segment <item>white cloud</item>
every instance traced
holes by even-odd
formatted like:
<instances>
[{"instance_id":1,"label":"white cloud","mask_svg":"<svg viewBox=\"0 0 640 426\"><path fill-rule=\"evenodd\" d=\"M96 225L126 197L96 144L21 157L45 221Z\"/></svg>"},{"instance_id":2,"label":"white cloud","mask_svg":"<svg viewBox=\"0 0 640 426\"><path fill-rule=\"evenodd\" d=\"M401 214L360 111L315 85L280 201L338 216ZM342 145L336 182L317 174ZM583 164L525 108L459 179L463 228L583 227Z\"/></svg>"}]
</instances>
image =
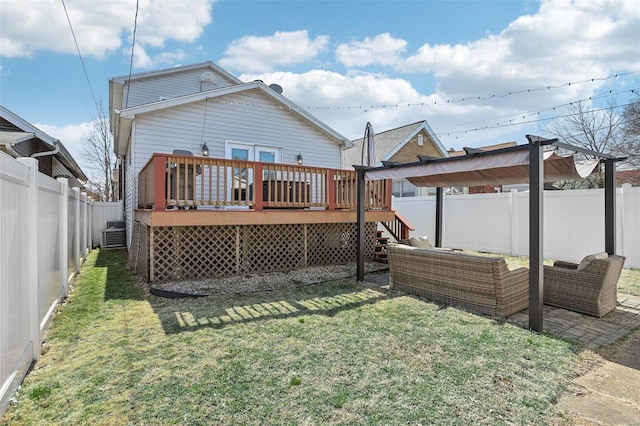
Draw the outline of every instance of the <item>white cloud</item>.
<instances>
[{"instance_id":1,"label":"white cloud","mask_svg":"<svg viewBox=\"0 0 640 426\"><path fill-rule=\"evenodd\" d=\"M329 42L329 36L320 35L312 39L306 30L287 32L277 32L273 35L265 37L251 36L245 36L232 42L224 53L225 57L219 61L220 65L244 72L269 72L274 70L276 66L289 66L308 61L314 59L318 54L326 49Z\"/></svg>"},{"instance_id":2,"label":"white cloud","mask_svg":"<svg viewBox=\"0 0 640 426\"><path fill-rule=\"evenodd\" d=\"M379 130L383 130L426 119L424 113L427 108L406 107L410 104L422 103L429 104L440 99L436 96L424 96L417 92L407 80L366 73L351 73L347 75L323 70L313 70L302 74L282 72L255 74L246 74L239 77L245 82L261 78L266 84L277 83L283 87L285 96L345 136L352 139L360 137L368 120Z\"/></svg>"},{"instance_id":3,"label":"white cloud","mask_svg":"<svg viewBox=\"0 0 640 426\"><path fill-rule=\"evenodd\" d=\"M136 46L134 49L134 53L133 68L158 68L164 66L168 66L176 64L178 62L182 61L186 58L186 54L181 48L173 52L163 52L152 57L147 52L143 46ZM123 53L130 55L130 48L124 51Z\"/></svg>"},{"instance_id":4,"label":"white cloud","mask_svg":"<svg viewBox=\"0 0 640 426\"><path fill-rule=\"evenodd\" d=\"M71 124L61 126L46 124L34 124L34 126L53 138L59 140L69 152L80 166L85 174L89 173L90 166L83 157L83 139L90 131L92 127L90 122L85 123Z\"/></svg>"},{"instance_id":5,"label":"white cloud","mask_svg":"<svg viewBox=\"0 0 640 426\"><path fill-rule=\"evenodd\" d=\"M395 38L388 33L383 33L372 38L367 37L362 41L353 41L349 43L344 43L339 45L336 50L337 59L347 67L361 66L368 66L373 64L388 65L392 65L397 64L400 60L400 54L406 51L407 41Z\"/></svg>"},{"instance_id":6,"label":"white cloud","mask_svg":"<svg viewBox=\"0 0 640 426\"><path fill-rule=\"evenodd\" d=\"M59 1L26 2L22 0L2 0L0 55L4 57L30 57L39 51L49 50L57 53L76 54L76 48L63 6ZM135 12L136 0L93 1L89 0L67 0L65 4L81 53L86 56L91 56L101 59L107 55L131 43ZM136 40L142 47L162 48L167 41L193 42L201 35L205 28L211 21L211 9L213 0L195 0L187 2L152 0L140 0Z\"/></svg>"},{"instance_id":7,"label":"white cloud","mask_svg":"<svg viewBox=\"0 0 640 426\"><path fill-rule=\"evenodd\" d=\"M440 92L445 96L457 97L472 94L499 94L506 87L516 90L554 85L596 77L604 77L615 71L640 69L640 45L638 41L638 29L640 25L640 7L635 0L588 1L584 0L548 0L542 2L537 14L520 16L498 35L489 35L482 39L466 44L423 45L416 54L409 57L397 69L407 72L432 72L438 80ZM564 99L591 94L598 84L589 87L577 86L558 94Z\"/></svg>"}]
</instances>

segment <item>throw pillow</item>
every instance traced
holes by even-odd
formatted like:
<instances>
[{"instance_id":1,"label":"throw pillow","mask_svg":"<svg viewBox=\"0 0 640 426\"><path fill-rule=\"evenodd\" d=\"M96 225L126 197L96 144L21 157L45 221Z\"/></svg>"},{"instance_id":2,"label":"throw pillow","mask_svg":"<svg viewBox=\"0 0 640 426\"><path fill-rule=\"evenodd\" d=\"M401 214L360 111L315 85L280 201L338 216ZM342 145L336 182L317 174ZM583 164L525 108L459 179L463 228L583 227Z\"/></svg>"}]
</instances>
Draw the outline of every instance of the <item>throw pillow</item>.
<instances>
[{"instance_id":1,"label":"throw pillow","mask_svg":"<svg viewBox=\"0 0 640 426\"><path fill-rule=\"evenodd\" d=\"M419 238L411 237L409 241L410 241L411 246L418 248L432 248L432 246L427 235Z\"/></svg>"},{"instance_id":2,"label":"throw pillow","mask_svg":"<svg viewBox=\"0 0 640 426\"><path fill-rule=\"evenodd\" d=\"M601 253L597 253L589 255L583 258L581 262L579 264L577 268L578 271L582 271L588 267L592 260L599 259L607 259L608 257L608 253L604 252L599 252Z\"/></svg>"}]
</instances>

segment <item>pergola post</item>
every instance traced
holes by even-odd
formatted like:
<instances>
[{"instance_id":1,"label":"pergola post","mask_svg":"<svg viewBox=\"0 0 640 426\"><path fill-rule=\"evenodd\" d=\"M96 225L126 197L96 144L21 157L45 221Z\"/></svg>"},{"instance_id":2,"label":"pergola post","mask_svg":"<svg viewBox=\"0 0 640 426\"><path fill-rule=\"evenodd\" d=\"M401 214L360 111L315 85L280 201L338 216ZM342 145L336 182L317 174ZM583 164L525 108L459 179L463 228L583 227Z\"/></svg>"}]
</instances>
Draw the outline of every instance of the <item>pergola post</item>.
<instances>
[{"instance_id":1,"label":"pergola post","mask_svg":"<svg viewBox=\"0 0 640 426\"><path fill-rule=\"evenodd\" d=\"M357 281L364 282L364 260L365 238L365 169L360 167L356 167L357 183L357 230L356 234L357 268Z\"/></svg>"},{"instance_id":2,"label":"pergola post","mask_svg":"<svg viewBox=\"0 0 640 426\"><path fill-rule=\"evenodd\" d=\"M605 190L605 251L610 255L615 254L616 246L616 187L615 164L615 160L609 159L604 160L605 174L605 180L604 184Z\"/></svg>"},{"instance_id":3,"label":"pergola post","mask_svg":"<svg viewBox=\"0 0 640 426\"><path fill-rule=\"evenodd\" d=\"M435 243L436 247L442 247L443 219L443 187L436 187L436 203L435 222Z\"/></svg>"},{"instance_id":4,"label":"pergola post","mask_svg":"<svg viewBox=\"0 0 640 426\"><path fill-rule=\"evenodd\" d=\"M541 332L543 328L543 201L544 179L543 145L539 138L534 139L527 136L529 140L529 241L529 328Z\"/></svg>"}]
</instances>

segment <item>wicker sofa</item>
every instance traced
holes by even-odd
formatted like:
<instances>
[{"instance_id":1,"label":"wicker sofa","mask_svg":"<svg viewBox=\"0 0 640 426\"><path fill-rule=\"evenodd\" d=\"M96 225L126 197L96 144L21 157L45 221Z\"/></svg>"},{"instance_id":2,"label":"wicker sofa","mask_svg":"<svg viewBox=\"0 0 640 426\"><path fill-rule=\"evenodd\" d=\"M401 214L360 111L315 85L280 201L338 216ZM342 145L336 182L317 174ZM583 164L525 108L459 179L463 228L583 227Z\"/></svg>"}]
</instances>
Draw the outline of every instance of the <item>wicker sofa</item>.
<instances>
[{"instance_id":1,"label":"wicker sofa","mask_svg":"<svg viewBox=\"0 0 640 426\"><path fill-rule=\"evenodd\" d=\"M560 261L556 261L553 266L544 266L544 304L563 308L600 318L616 308L617 298L617 283L623 268L625 257L617 255L609 256L605 253L597 253L586 257L578 264Z\"/></svg>"},{"instance_id":2,"label":"wicker sofa","mask_svg":"<svg viewBox=\"0 0 640 426\"><path fill-rule=\"evenodd\" d=\"M505 317L528 307L528 269L522 268L510 271L504 259L500 257L477 256L458 252L432 249L420 249L403 245L387 246L390 275L390 288L443 303L463 307L472 311L498 317Z\"/></svg>"}]
</instances>

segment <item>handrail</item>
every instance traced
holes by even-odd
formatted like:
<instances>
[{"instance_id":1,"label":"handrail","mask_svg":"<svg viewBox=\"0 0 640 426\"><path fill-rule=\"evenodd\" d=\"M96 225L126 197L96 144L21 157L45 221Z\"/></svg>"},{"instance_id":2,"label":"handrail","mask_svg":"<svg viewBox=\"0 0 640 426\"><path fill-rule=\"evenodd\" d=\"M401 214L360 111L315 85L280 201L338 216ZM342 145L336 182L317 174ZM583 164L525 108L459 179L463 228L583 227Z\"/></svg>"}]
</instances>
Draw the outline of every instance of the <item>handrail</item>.
<instances>
[{"instance_id":1,"label":"handrail","mask_svg":"<svg viewBox=\"0 0 640 426\"><path fill-rule=\"evenodd\" d=\"M400 214L396 210L395 217L393 221L381 222L385 229L398 241L402 239L408 239L411 231L416 229Z\"/></svg>"},{"instance_id":2,"label":"handrail","mask_svg":"<svg viewBox=\"0 0 640 426\"><path fill-rule=\"evenodd\" d=\"M272 208L291 208L295 209L320 208L330 209L356 209L356 171L296 165L154 153L138 175L138 208L149 209L195 209L202 206L213 208L233 206L262 210ZM391 189L390 180L366 181L366 208L370 210L391 210Z\"/></svg>"}]
</instances>

